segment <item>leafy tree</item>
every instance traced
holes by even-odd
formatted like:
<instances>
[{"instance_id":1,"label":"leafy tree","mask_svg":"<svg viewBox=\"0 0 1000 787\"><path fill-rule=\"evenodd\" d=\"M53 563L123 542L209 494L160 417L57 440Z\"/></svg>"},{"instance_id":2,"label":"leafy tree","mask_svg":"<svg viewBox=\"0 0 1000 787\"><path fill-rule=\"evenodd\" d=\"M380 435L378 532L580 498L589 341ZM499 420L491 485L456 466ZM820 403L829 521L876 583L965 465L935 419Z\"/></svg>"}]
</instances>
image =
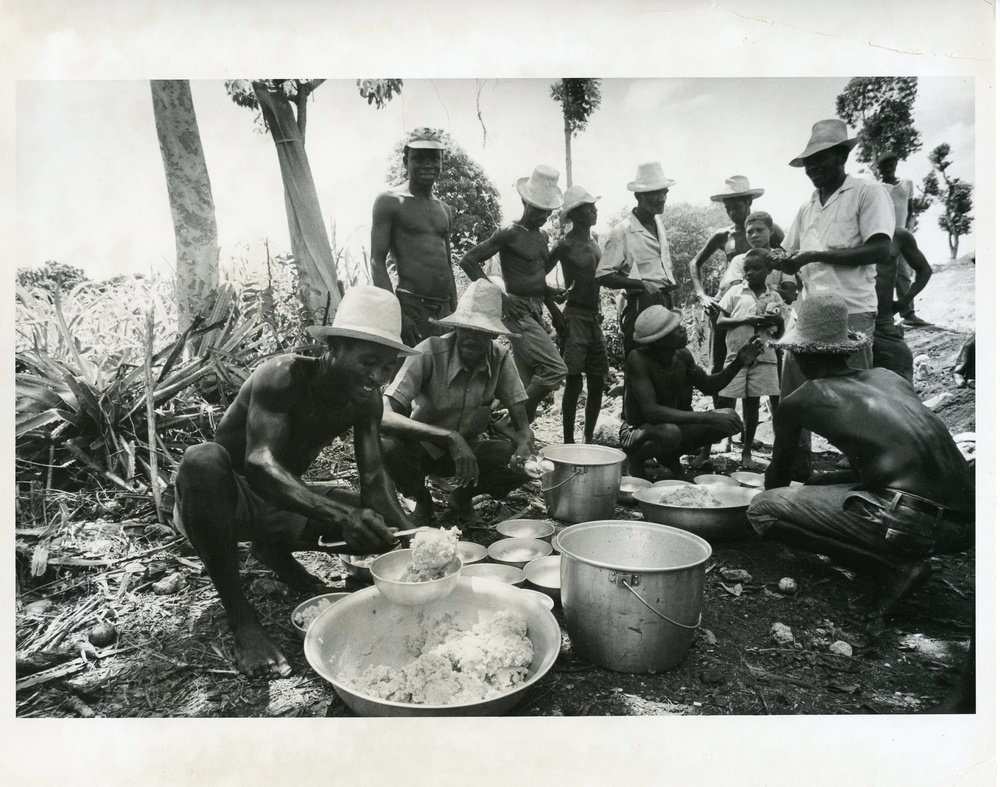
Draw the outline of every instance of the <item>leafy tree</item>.
<instances>
[{"instance_id":1,"label":"leafy tree","mask_svg":"<svg viewBox=\"0 0 1000 787\"><path fill-rule=\"evenodd\" d=\"M564 119L565 152L566 164L566 187L573 186L572 170L571 139L585 129L590 117L599 107L601 102L600 79L574 79L564 78L550 86L552 99L561 105Z\"/></svg>"},{"instance_id":2,"label":"leafy tree","mask_svg":"<svg viewBox=\"0 0 1000 787\"><path fill-rule=\"evenodd\" d=\"M44 265L38 268L17 268L16 281L19 286L29 290L42 289L52 293L58 290L67 291L79 284L88 280L83 270L54 260L47 260Z\"/></svg>"},{"instance_id":3,"label":"leafy tree","mask_svg":"<svg viewBox=\"0 0 1000 787\"><path fill-rule=\"evenodd\" d=\"M969 215L973 209L972 195L972 185L958 178L949 177L947 170L953 162L949 161L950 145L944 143L935 147L929 156L933 169L923 180L924 193L941 201L943 212L938 221L939 226L947 233L951 259L956 260L960 236L970 234L973 218ZM939 184L937 177L939 173L944 185Z\"/></svg>"},{"instance_id":4,"label":"leafy tree","mask_svg":"<svg viewBox=\"0 0 1000 787\"><path fill-rule=\"evenodd\" d=\"M912 111L917 92L917 77L857 77L850 80L845 89L836 99L836 110L838 117L850 126L858 129L859 142L855 153L859 161L869 164L873 174L877 174L876 162L880 154L889 151L896 153L901 161L921 147L919 132L913 126Z\"/></svg>"},{"instance_id":5,"label":"leafy tree","mask_svg":"<svg viewBox=\"0 0 1000 787\"><path fill-rule=\"evenodd\" d=\"M151 91L157 135L163 163L174 230L177 261L176 266L175 291L177 301L179 330L183 334L197 317L206 315L211 309L219 286L219 247L213 196L188 80L151 80Z\"/></svg>"},{"instance_id":6,"label":"leafy tree","mask_svg":"<svg viewBox=\"0 0 1000 787\"><path fill-rule=\"evenodd\" d=\"M460 259L469 249L486 239L499 227L502 216L499 191L480 166L456 143L447 135L443 135L447 145L442 173L435 186L435 194L452 208L452 230L450 241L452 252L456 259ZM404 139L396 144L391 155L385 181L391 185L396 185L407 181L407 174L403 164Z\"/></svg>"},{"instance_id":7,"label":"leafy tree","mask_svg":"<svg viewBox=\"0 0 1000 787\"><path fill-rule=\"evenodd\" d=\"M285 191L285 200L292 251L299 274L299 296L307 312L307 322L321 322L335 311L341 296L336 264L326 230L305 147L308 98L325 80L301 80L273 79L268 80L234 80L226 82L226 89L235 104L255 111L255 123L270 132L275 143ZM359 95L381 109L402 87L402 80L396 79L357 80Z\"/></svg>"}]
</instances>

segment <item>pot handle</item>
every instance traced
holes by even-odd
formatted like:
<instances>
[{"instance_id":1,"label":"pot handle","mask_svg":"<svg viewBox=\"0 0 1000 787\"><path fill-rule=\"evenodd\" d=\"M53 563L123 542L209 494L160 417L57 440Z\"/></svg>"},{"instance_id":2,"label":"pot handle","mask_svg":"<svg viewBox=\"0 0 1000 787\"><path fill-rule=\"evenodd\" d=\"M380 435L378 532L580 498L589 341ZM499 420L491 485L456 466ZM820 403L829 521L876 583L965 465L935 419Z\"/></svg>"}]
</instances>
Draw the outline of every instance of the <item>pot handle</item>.
<instances>
[{"instance_id":1,"label":"pot handle","mask_svg":"<svg viewBox=\"0 0 1000 787\"><path fill-rule=\"evenodd\" d=\"M578 475L584 472L584 467L576 466L568 477L559 483L551 487L542 487L540 491L545 492L551 491L563 485L571 480Z\"/></svg>"},{"instance_id":2,"label":"pot handle","mask_svg":"<svg viewBox=\"0 0 1000 787\"><path fill-rule=\"evenodd\" d=\"M646 607L664 620L674 625L685 629L692 630L696 629L700 626L702 618L700 612L698 620L695 624L689 625L678 622L664 615L645 601L631 585L625 577L621 577L621 584L626 588Z\"/></svg>"}]
</instances>

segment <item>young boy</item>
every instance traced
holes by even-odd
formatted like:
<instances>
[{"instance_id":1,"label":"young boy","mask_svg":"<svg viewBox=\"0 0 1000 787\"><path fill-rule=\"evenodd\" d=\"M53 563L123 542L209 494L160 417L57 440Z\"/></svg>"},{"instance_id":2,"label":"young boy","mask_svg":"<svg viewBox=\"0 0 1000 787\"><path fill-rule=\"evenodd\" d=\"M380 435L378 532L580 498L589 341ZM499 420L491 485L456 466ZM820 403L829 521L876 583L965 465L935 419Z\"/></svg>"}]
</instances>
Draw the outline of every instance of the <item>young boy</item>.
<instances>
[{"instance_id":1,"label":"young boy","mask_svg":"<svg viewBox=\"0 0 1000 787\"><path fill-rule=\"evenodd\" d=\"M774 226L772 217L764 211L756 211L749 214L745 222L745 230L747 241L752 249L770 250ZM720 300L727 290L744 279L744 261L746 254L740 254L733 258L723 275L718 289ZM769 272L767 279L767 285L777 288L784 282L790 282L795 283L795 277L783 273L777 269Z\"/></svg>"},{"instance_id":2,"label":"young boy","mask_svg":"<svg viewBox=\"0 0 1000 787\"><path fill-rule=\"evenodd\" d=\"M766 253L763 249L755 248L743 255L744 280L728 289L719 303L718 325L727 330L727 364L734 359L738 350L750 337L759 336L765 341L782 335L786 307L781 294L767 283L769 271ZM744 440L741 461L743 467L749 469L752 462L751 451L759 419L760 396L769 396L773 413L778 405L779 382L776 354L774 348L766 348L753 365L740 370L734 379L720 392L720 407L734 407L736 398L743 399Z\"/></svg>"},{"instance_id":3,"label":"young boy","mask_svg":"<svg viewBox=\"0 0 1000 787\"><path fill-rule=\"evenodd\" d=\"M561 264L567 288L567 302L563 315L566 333L563 355L568 371L562 405L564 443L573 443L577 405L583 386L583 374L587 381L587 398L585 407L584 442L591 443L602 402L604 381L609 369L600 313L600 288L594 276L601 254L601 247L591 238L591 230L597 219L596 199L580 186L572 186L566 191L562 212L565 218L572 222L572 230L551 249L550 262Z\"/></svg>"}]
</instances>

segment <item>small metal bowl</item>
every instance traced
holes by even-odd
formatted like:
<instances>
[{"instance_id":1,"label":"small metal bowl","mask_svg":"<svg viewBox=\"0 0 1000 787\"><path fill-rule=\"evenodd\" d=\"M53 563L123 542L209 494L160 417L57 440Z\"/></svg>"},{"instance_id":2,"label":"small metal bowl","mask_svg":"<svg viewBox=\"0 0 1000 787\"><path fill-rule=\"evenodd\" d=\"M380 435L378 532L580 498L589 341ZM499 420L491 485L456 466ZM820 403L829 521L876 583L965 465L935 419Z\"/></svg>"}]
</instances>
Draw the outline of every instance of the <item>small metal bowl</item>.
<instances>
[{"instance_id":1,"label":"small metal bowl","mask_svg":"<svg viewBox=\"0 0 1000 787\"><path fill-rule=\"evenodd\" d=\"M464 566L481 562L487 558L487 548L479 544L463 541L459 541L457 546L458 550L457 554Z\"/></svg>"},{"instance_id":2,"label":"small metal bowl","mask_svg":"<svg viewBox=\"0 0 1000 787\"><path fill-rule=\"evenodd\" d=\"M657 488L670 486L687 485L692 485L692 483L688 481L677 479L665 479L653 483L651 488Z\"/></svg>"},{"instance_id":3,"label":"small metal bowl","mask_svg":"<svg viewBox=\"0 0 1000 787\"><path fill-rule=\"evenodd\" d=\"M743 471L732 472L731 477L738 482L741 486L749 488L763 488L765 482L764 478L764 474L755 472Z\"/></svg>"},{"instance_id":4,"label":"small metal bowl","mask_svg":"<svg viewBox=\"0 0 1000 787\"><path fill-rule=\"evenodd\" d=\"M525 575L522 569L514 566L496 563L479 563L463 567L462 575L466 577L479 577L515 586L521 586L525 580Z\"/></svg>"},{"instance_id":5,"label":"small metal bowl","mask_svg":"<svg viewBox=\"0 0 1000 787\"><path fill-rule=\"evenodd\" d=\"M462 563L457 556L449 563L442 578L420 582L404 581L400 579L411 562L411 549L390 552L380 556L372 563L371 572L375 587L389 600L395 603L408 606L417 606L441 599L450 594L456 588L461 573Z\"/></svg>"},{"instance_id":6,"label":"small metal bowl","mask_svg":"<svg viewBox=\"0 0 1000 787\"><path fill-rule=\"evenodd\" d=\"M512 519L501 522L496 525L497 532L506 538L517 539L533 539L548 540L555 532L555 526L550 523L541 520L521 519Z\"/></svg>"},{"instance_id":7,"label":"small metal bowl","mask_svg":"<svg viewBox=\"0 0 1000 787\"><path fill-rule=\"evenodd\" d=\"M488 555L494 562L513 566L522 569L529 561L552 554L552 547L550 543L539 539L521 538L508 538L495 542L488 547Z\"/></svg>"},{"instance_id":8,"label":"small metal bowl","mask_svg":"<svg viewBox=\"0 0 1000 787\"><path fill-rule=\"evenodd\" d=\"M541 592L556 601L560 600L561 577L560 578L561 555L551 555L534 560L526 565L524 571L527 582L528 588Z\"/></svg>"},{"instance_id":9,"label":"small metal bowl","mask_svg":"<svg viewBox=\"0 0 1000 787\"><path fill-rule=\"evenodd\" d=\"M694 483L700 485L710 485L715 484L733 486L740 486L740 482L728 476L713 474L704 474L693 477Z\"/></svg>"},{"instance_id":10,"label":"small metal bowl","mask_svg":"<svg viewBox=\"0 0 1000 787\"><path fill-rule=\"evenodd\" d=\"M316 596L300 603L294 609L290 616L292 624L299 636L304 638L309 625L322 611L338 601L351 596L350 592L334 592ZM319 607L315 612L310 612L308 617L303 617L311 607Z\"/></svg>"},{"instance_id":11,"label":"small metal bowl","mask_svg":"<svg viewBox=\"0 0 1000 787\"><path fill-rule=\"evenodd\" d=\"M554 609L555 603L552 597L542 592L531 589L522 588L522 593L528 594L535 600L550 611Z\"/></svg>"},{"instance_id":12,"label":"small metal bowl","mask_svg":"<svg viewBox=\"0 0 1000 787\"><path fill-rule=\"evenodd\" d=\"M621 480L617 497L619 502L627 502L632 500L634 492L651 486L652 482L641 478L630 476L623 476Z\"/></svg>"}]
</instances>

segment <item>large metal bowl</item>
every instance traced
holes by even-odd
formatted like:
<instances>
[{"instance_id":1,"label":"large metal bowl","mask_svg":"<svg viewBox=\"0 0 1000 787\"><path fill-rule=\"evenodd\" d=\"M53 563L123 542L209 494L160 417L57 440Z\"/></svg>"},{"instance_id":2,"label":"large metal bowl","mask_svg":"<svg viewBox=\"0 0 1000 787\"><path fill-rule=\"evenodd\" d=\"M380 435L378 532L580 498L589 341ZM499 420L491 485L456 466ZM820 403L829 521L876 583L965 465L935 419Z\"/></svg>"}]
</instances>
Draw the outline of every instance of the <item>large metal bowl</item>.
<instances>
[{"instance_id":1,"label":"large metal bowl","mask_svg":"<svg viewBox=\"0 0 1000 787\"><path fill-rule=\"evenodd\" d=\"M378 557L371 565L371 573L377 591L396 604L407 606L417 606L441 599L450 594L457 585L463 564L457 554L445 568L443 578L417 582L400 580L411 562L412 551L407 549L390 552Z\"/></svg>"},{"instance_id":2,"label":"large metal bowl","mask_svg":"<svg viewBox=\"0 0 1000 787\"><path fill-rule=\"evenodd\" d=\"M304 643L305 655L312 668L331 684L348 707L363 716L499 716L513 707L552 667L559 653L561 638L559 626L553 614L521 590L492 580L462 577L456 589L447 597L416 610L392 604L373 588L359 591L320 614L309 628ZM499 610L511 611L525 619L534 654L525 683L491 699L468 703L447 705L416 704L387 701L364 694L353 682L371 665L385 665L400 668L414 658L407 648L407 641L415 639L423 622L438 614L452 614L459 625L469 628Z\"/></svg>"},{"instance_id":3,"label":"large metal bowl","mask_svg":"<svg viewBox=\"0 0 1000 787\"><path fill-rule=\"evenodd\" d=\"M513 519L500 522L496 526L497 533L507 538L548 540L555 533L556 529L552 523L541 520L519 519Z\"/></svg>"},{"instance_id":4,"label":"large metal bowl","mask_svg":"<svg viewBox=\"0 0 1000 787\"><path fill-rule=\"evenodd\" d=\"M505 538L491 544L487 550L489 558L496 563L512 566L523 569L528 562L551 554L553 550L551 544L540 539L528 538Z\"/></svg>"},{"instance_id":5,"label":"large metal bowl","mask_svg":"<svg viewBox=\"0 0 1000 787\"><path fill-rule=\"evenodd\" d=\"M712 495L724 504L720 507L698 508L668 503L673 488L653 487L635 493L634 497L646 521L675 527L692 533L712 542L748 537L753 532L746 517L746 512L753 497L762 490L734 486L710 485Z\"/></svg>"}]
</instances>

